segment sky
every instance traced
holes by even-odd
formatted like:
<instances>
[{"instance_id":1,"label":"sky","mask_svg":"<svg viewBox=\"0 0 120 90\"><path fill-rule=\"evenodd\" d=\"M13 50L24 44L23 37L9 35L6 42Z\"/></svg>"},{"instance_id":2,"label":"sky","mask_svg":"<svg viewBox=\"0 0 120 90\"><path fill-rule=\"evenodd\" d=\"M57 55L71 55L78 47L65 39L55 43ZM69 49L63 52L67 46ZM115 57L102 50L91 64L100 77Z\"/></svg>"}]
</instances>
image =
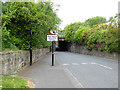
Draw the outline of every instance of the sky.
<instances>
[{"instance_id":1,"label":"sky","mask_svg":"<svg viewBox=\"0 0 120 90\"><path fill-rule=\"evenodd\" d=\"M54 4L58 4L61 6L59 7L55 7L59 9L57 12L58 17L62 20L62 22L60 26L61 29L63 30L65 26L71 23L78 22L83 22L89 18L96 17L96 16L100 16L105 17L108 21L109 17L117 15L115 14L118 13L118 3L120 0L50 0L54 2Z\"/></svg>"},{"instance_id":2,"label":"sky","mask_svg":"<svg viewBox=\"0 0 120 90\"><path fill-rule=\"evenodd\" d=\"M71 23L78 22L83 22L89 18L96 17L96 16L100 16L105 17L108 21L109 17L117 15L115 14L118 13L118 3L120 0L51 0L56 4L60 4L60 7L58 7L59 11L57 11L58 18L59 17L62 21L62 22L60 26L61 29L64 29L65 26Z\"/></svg>"},{"instance_id":3,"label":"sky","mask_svg":"<svg viewBox=\"0 0 120 90\"><path fill-rule=\"evenodd\" d=\"M59 26L61 30L63 30L65 26L66 26L72 23L77 22L83 22L89 18L96 17L96 16L100 16L104 17L108 20L111 16L115 16L116 14L117 12L118 14L118 3L120 0L51 0L55 5L59 5L61 6L56 6L54 9L58 8L59 10L57 12L58 17L62 20L61 25ZM36 1L41 1L39 0L33 0ZM44 0L47 1L49 0ZM120 12L120 9L119 10Z\"/></svg>"}]
</instances>

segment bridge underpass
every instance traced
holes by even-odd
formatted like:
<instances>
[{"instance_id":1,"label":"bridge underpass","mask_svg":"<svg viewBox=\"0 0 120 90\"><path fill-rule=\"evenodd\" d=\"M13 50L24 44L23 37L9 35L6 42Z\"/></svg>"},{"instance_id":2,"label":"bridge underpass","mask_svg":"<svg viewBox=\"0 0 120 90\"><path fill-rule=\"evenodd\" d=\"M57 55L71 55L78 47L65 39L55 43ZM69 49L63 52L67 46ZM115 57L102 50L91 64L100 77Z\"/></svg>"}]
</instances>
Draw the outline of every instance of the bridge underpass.
<instances>
[{"instance_id":1,"label":"bridge underpass","mask_svg":"<svg viewBox=\"0 0 120 90\"><path fill-rule=\"evenodd\" d=\"M69 44L66 40L65 42L65 39L59 39L57 43L56 41L56 51L68 51L68 48Z\"/></svg>"},{"instance_id":2,"label":"bridge underpass","mask_svg":"<svg viewBox=\"0 0 120 90\"><path fill-rule=\"evenodd\" d=\"M68 51L68 42L64 41L59 41L58 44L58 48L56 48L56 51Z\"/></svg>"},{"instance_id":3,"label":"bridge underpass","mask_svg":"<svg viewBox=\"0 0 120 90\"><path fill-rule=\"evenodd\" d=\"M65 42L65 33L63 32L58 32L58 42L56 42L56 51L68 51L68 48L69 44L66 40Z\"/></svg>"}]
</instances>

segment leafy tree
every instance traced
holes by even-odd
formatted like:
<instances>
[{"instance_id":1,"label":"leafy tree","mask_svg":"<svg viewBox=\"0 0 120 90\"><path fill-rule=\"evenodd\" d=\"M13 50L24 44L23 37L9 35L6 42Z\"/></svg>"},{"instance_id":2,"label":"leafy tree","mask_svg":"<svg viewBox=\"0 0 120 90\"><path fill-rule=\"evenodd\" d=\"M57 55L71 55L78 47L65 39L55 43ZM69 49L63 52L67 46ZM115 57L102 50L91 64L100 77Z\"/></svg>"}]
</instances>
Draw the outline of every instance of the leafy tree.
<instances>
[{"instance_id":1,"label":"leafy tree","mask_svg":"<svg viewBox=\"0 0 120 90\"><path fill-rule=\"evenodd\" d=\"M9 36L11 40L11 43L16 46L20 49L29 49L30 45L30 29L32 29L33 33L33 48L39 48L46 47L50 46L50 42L47 42L46 39L48 33L49 35L49 28L54 26L55 28L60 22L60 20L54 12L52 7L53 3L51 2L40 2L36 3L32 2L5 2L7 3L3 3L2 8L2 22L7 31L9 31ZM4 31L4 28L3 29Z\"/></svg>"},{"instance_id":2,"label":"leafy tree","mask_svg":"<svg viewBox=\"0 0 120 90\"><path fill-rule=\"evenodd\" d=\"M76 32L79 28L81 26L87 26L83 23L79 22L77 24L76 22L71 24L67 26L66 26L64 30L65 30L65 39L69 42L75 42L74 37L74 36Z\"/></svg>"},{"instance_id":3,"label":"leafy tree","mask_svg":"<svg viewBox=\"0 0 120 90\"><path fill-rule=\"evenodd\" d=\"M104 23L108 22L106 20L106 18L99 16L95 16L97 17L90 18L85 21L85 23L91 27L93 27L93 25Z\"/></svg>"},{"instance_id":4,"label":"leafy tree","mask_svg":"<svg viewBox=\"0 0 120 90\"><path fill-rule=\"evenodd\" d=\"M84 43L84 40L82 36L83 31L88 30L90 28L88 27L83 26L79 27L79 29L75 32L74 39L75 42L82 44Z\"/></svg>"},{"instance_id":5,"label":"leafy tree","mask_svg":"<svg viewBox=\"0 0 120 90\"><path fill-rule=\"evenodd\" d=\"M108 21L110 22L113 18L112 16L111 16Z\"/></svg>"}]
</instances>

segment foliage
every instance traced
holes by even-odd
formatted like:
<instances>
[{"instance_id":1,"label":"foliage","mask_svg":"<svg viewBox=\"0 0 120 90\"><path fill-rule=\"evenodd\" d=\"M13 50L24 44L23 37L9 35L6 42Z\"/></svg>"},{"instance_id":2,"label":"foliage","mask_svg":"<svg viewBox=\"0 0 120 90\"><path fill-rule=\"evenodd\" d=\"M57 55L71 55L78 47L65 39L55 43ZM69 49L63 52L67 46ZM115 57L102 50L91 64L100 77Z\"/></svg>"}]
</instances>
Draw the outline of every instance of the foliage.
<instances>
[{"instance_id":1,"label":"foliage","mask_svg":"<svg viewBox=\"0 0 120 90\"><path fill-rule=\"evenodd\" d=\"M110 24L112 25L109 25L108 29L105 33L105 41L106 45L105 49L110 52L111 52L115 51L120 52L120 47L119 49L120 41L120 37L119 39L120 33L120 32L118 28L117 28L115 24L114 25ZM111 23L112 23L112 22L111 21ZM115 23L115 22L114 21L114 23Z\"/></svg>"},{"instance_id":2,"label":"foliage","mask_svg":"<svg viewBox=\"0 0 120 90\"><path fill-rule=\"evenodd\" d=\"M104 23L108 22L106 20L106 18L99 16L95 16L97 17L90 18L85 21L85 23L91 27L93 27L93 25Z\"/></svg>"},{"instance_id":3,"label":"foliage","mask_svg":"<svg viewBox=\"0 0 120 90\"><path fill-rule=\"evenodd\" d=\"M17 38L12 37L14 36L10 37L10 33L9 30L6 30L6 27L1 28L3 29L2 32L2 48L3 50L7 49L18 50L18 48L10 42L14 42L10 39L13 38L15 38L12 40L16 40Z\"/></svg>"},{"instance_id":4,"label":"foliage","mask_svg":"<svg viewBox=\"0 0 120 90\"><path fill-rule=\"evenodd\" d=\"M65 30L58 30L58 38L65 38Z\"/></svg>"},{"instance_id":5,"label":"foliage","mask_svg":"<svg viewBox=\"0 0 120 90\"><path fill-rule=\"evenodd\" d=\"M2 90L2 77L0 77L0 90Z\"/></svg>"},{"instance_id":6,"label":"foliage","mask_svg":"<svg viewBox=\"0 0 120 90\"><path fill-rule=\"evenodd\" d=\"M119 47L120 43L120 39L119 36L120 36L119 23L116 19L118 17L113 18L109 23L103 23L106 22L106 19L101 17L94 17L96 18L91 18L85 21L87 23L86 27L84 23L84 25L79 25L76 27L80 27L76 29L73 29L77 26L71 24L65 27L65 33L66 31L65 38L68 42L73 42L83 44L90 50L94 49L101 50L105 50L109 52L120 52L120 48ZM89 26L91 27L88 27Z\"/></svg>"},{"instance_id":7,"label":"foliage","mask_svg":"<svg viewBox=\"0 0 120 90\"><path fill-rule=\"evenodd\" d=\"M69 42L75 42L74 39L75 32L79 29L80 26L85 26L85 24L80 22L76 23L76 22L71 24L67 26L66 26L64 30L65 30L65 39Z\"/></svg>"},{"instance_id":8,"label":"foliage","mask_svg":"<svg viewBox=\"0 0 120 90\"><path fill-rule=\"evenodd\" d=\"M2 77L2 88L29 88L27 85L27 81L17 77Z\"/></svg>"},{"instance_id":9,"label":"foliage","mask_svg":"<svg viewBox=\"0 0 120 90\"><path fill-rule=\"evenodd\" d=\"M49 34L49 28L51 27L55 27L60 23L60 19L58 18L56 14L53 10L53 3L51 2L40 2L36 3L32 2L5 2L7 3L3 3L2 8L2 18L3 30L2 28L3 34L3 51L5 47L6 48L10 48L10 46L13 47L13 46L18 48L21 49L26 50L24 49L29 49L30 45L30 30L31 28L33 32L32 33L33 42L32 43L33 48L39 48L48 47L52 44L51 43L46 41L47 34ZM5 38L6 37L8 38ZM5 46L6 45L8 46Z\"/></svg>"},{"instance_id":10,"label":"foliage","mask_svg":"<svg viewBox=\"0 0 120 90\"><path fill-rule=\"evenodd\" d=\"M99 48L97 47L101 45L100 44L104 43L104 37L102 32L97 30L93 32L88 38L87 44L87 48L90 49L90 45L92 45L96 48ZM100 47L99 49L101 50ZM96 45L97 45L97 46L96 47Z\"/></svg>"},{"instance_id":11,"label":"foliage","mask_svg":"<svg viewBox=\"0 0 120 90\"><path fill-rule=\"evenodd\" d=\"M82 36L83 31L90 29L88 28L90 27L80 26L79 28L75 33L74 37L74 41L81 44L85 41L84 40Z\"/></svg>"}]
</instances>

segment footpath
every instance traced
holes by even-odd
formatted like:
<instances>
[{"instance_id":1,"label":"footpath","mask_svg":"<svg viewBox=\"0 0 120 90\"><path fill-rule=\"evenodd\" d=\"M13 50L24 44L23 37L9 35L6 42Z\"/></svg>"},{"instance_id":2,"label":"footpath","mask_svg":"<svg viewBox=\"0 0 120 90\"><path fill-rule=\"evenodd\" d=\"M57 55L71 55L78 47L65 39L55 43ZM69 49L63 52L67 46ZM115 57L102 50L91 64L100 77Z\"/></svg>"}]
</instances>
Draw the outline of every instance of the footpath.
<instances>
[{"instance_id":1,"label":"footpath","mask_svg":"<svg viewBox=\"0 0 120 90\"><path fill-rule=\"evenodd\" d=\"M32 65L33 66L30 66L16 74L17 77L20 77L27 80L32 81L35 85L34 89L35 88L75 88L64 71L62 66L57 59L56 61L55 59L55 64L53 67L51 64L51 53L50 53L45 56L40 58L40 60Z\"/></svg>"}]
</instances>

